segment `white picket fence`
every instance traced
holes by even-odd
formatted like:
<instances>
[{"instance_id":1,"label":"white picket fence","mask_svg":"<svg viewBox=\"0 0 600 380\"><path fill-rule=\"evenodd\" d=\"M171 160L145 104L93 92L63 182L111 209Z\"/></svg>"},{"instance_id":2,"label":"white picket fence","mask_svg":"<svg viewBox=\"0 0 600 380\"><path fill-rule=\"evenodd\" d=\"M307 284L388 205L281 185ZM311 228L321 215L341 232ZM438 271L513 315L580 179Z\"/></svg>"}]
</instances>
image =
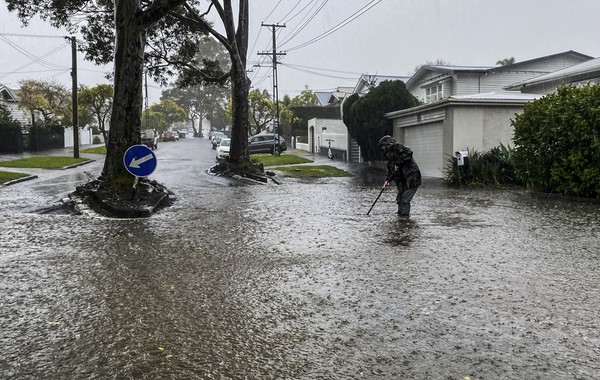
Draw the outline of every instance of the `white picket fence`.
<instances>
[{"instance_id":1,"label":"white picket fence","mask_svg":"<svg viewBox=\"0 0 600 380\"><path fill-rule=\"evenodd\" d=\"M93 141L92 130L87 127L83 127L85 128L79 129L79 145L91 145ZM65 128L64 137L64 147L66 148L74 146L73 131L72 127L68 127L70 128Z\"/></svg>"}]
</instances>

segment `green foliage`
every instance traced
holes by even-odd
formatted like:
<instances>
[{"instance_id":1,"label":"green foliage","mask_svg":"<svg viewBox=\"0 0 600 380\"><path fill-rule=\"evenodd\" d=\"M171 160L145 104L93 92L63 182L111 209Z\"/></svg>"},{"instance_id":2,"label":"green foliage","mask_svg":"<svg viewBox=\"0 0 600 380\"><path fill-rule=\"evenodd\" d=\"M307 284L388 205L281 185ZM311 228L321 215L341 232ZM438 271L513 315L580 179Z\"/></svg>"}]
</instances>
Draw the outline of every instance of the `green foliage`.
<instances>
[{"instance_id":1,"label":"green foliage","mask_svg":"<svg viewBox=\"0 0 600 380\"><path fill-rule=\"evenodd\" d=\"M288 176L294 177L309 178L340 177L352 177L352 174L343 170L332 166L326 165L302 165L298 166L294 166L278 167L272 169L285 173Z\"/></svg>"},{"instance_id":2,"label":"green foliage","mask_svg":"<svg viewBox=\"0 0 600 380\"><path fill-rule=\"evenodd\" d=\"M600 198L600 85L590 85L582 87L566 86L561 87L555 92L528 104L520 115L513 121L515 149L514 165L517 173L532 190L547 192L556 192L567 195Z\"/></svg>"},{"instance_id":3,"label":"green foliage","mask_svg":"<svg viewBox=\"0 0 600 380\"><path fill-rule=\"evenodd\" d=\"M19 108L31 113L33 119L35 113L39 113L42 117L42 122L48 123L49 122L60 123L64 126L72 125L72 107L71 92L63 85L55 81L23 80L19 82L20 86L19 92L20 96L19 101Z\"/></svg>"},{"instance_id":4,"label":"green foliage","mask_svg":"<svg viewBox=\"0 0 600 380\"><path fill-rule=\"evenodd\" d=\"M361 148L364 159L368 161L381 160L382 156L378 147L378 142L381 137L385 135L392 135L392 122L384 117L384 114L391 112L413 107L419 104L418 100L406 89L404 82L398 80L394 81L383 81L366 95L360 98L357 93L349 97L344 103L343 120L348 129L349 133L357 142Z\"/></svg>"},{"instance_id":5,"label":"green foliage","mask_svg":"<svg viewBox=\"0 0 600 380\"><path fill-rule=\"evenodd\" d=\"M80 152L82 153L95 154L106 154L107 152L106 146L103 145L98 147L82 149Z\"/></svg>"},{"instance_id":6,"label":"green foliage","mask_svg":"<svg viewBox=\"0 0 600 380\"><path fill-rule=\"evenodd\" d=\"M290 100L286 105L293 106L312 106L318 104L318 99L314 92L310 90L306 87L300 94Z\"/></svg>"},{"instance_id":7,"label":"green foliage","mask_svg":"<svg viewBox=\"0 0 600 380\"><path fill-rule=\"evenodd\" d=\"M77 158L62 156L35 156L31 157L8 161L0 162L0 166L5 167L31 168L54 169L60 169L72 165L88 161L90 160L86 158Z\"/></svg>"},{"instance_id":8,"label":"green foliage","mask_svg":"<svg viewBox=\"0 0 600 380\"><path fill-rule=\"evenodd\" d=\"M25 173L10 172L0 171L0 184L2 184L16 179L26 177L30 175Z\"/></svg>"},{"instance_id":9,"label":"green foliage","mask_svg":"<svg viewBox=\"0 0 600 380\"><path fill-rule=\"evenodd\" d=\"M297 156L283 153L278 156L276 156L269 154L256 154L250 156L256 162L265 166L297 164L314 162L312 160Z\"/></svg>"},{"instance_id":10,"label":"green foliage","mask_svg":"<svg viewBox=\"0 0 600 380\"><path fill-rule=\"evenodd\" d=\"M10 110L4 103L0 103L0 133L16 133L21 131L21 126L20 122L14 119Z\"/></svg>"},{"instance_id":11,"label":"green foliage","mask_svg":"<svg viewBox=\"0 0 600 380\"><path fill-rule=\"evenodd\" d=\"M501 144L499 147L494 147L489 151L482 154L474 150L469 150L469 154L465 161L465 165L458 167L456 157L448 157L444 177L447 182L454 185L463 185L479 187L514 186L521 185L521 181L516 176L513 163L512 164L514 150Z\"/></svg>"}]
</instances>

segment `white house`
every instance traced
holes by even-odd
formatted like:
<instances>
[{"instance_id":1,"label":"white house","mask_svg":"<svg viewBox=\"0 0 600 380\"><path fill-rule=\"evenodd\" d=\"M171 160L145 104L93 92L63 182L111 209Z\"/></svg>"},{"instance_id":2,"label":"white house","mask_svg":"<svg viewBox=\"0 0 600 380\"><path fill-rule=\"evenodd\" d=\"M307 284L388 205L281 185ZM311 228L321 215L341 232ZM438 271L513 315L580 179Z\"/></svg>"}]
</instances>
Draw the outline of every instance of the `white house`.
<instances>
[{"instance_id":1,"label":"white house","mask_svg":"<svg viewBox=\"0 0 600 380\"><path fill-rule=\"evenodd\" d=\"M16 90L8 88L7 86L0 84L0 102L6 105L11 112L13 118L18 121L24 126L31 125L31 116L29 113L22 110L18 107L18 95ZM39 113L36 117L40 117Z\"/></svg>"},{"instance_id":2,"label":"white house","mask_svg":"<svg viewBox=\"0 0 600 380\"><path fill-rule=\"evenodd\" d=\"M384 115L392 121L394 137L412 149L424 176L443 177L448 158L457 151L471 149L483 152L502 144L510 146L513 132L511 122L515 115L522 112L525 104L541 96L535 93L528 94L515 91L522 87L512 87L512 83L526 83L530 80L592 60L591 57L572 51L551 55L500 67L450 66L422 66L407 83L407 87L411 93L422 101L423 105L409 109L392 112Z\"/></svg>"}]
</instances>

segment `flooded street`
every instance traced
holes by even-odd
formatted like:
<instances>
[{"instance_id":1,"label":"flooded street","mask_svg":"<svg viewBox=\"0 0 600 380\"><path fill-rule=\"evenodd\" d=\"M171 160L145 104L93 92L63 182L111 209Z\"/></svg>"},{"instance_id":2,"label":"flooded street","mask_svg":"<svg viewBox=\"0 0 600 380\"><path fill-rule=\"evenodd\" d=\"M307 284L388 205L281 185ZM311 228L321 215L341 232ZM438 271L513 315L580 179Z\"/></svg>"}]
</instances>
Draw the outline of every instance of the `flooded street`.
<instances>
[{"instance_id":1,"label":"flooded street","mask_svg":"<svg viewBox=\"0 0 600 380\"><path fill-rule=\"evenodd\" d=\"M377 169L330 162L360 174L351 178L330 178L311 181L279 178L280 185L247 184L205 173L215 160L207 139L188 139L158 145L158 168L151 177L166 185L178 197L172 206L147 219L119 220L78 215L58 207L61 198L88 179L84 171L99 175L103 159L82 167L60 171L36 171L38 179L0 188L0 379L465 379L600 379L600 204L534 197L520 190L461 190L446 188L436 180L426 179L414 198L410 221L396 218L395 191L385 192L367 217L385 174Z\"/></svg>"}]
</instances>

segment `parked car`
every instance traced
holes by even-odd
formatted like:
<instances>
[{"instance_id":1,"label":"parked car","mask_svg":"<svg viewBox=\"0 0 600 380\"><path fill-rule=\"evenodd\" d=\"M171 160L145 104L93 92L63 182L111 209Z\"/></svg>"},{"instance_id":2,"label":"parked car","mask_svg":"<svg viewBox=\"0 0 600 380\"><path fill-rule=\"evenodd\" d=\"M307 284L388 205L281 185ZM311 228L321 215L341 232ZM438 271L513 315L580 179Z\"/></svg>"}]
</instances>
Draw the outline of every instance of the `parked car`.
<instances>
[{"instance_id":1,"label":"parked car","mask_svg":"<svg viewBox=\"0 0 600 380\"><path fill-rule=\"evenodd\" d=\"M145 145L149 148L153 150L157 149L158 143L158 138L156 137L142 137L141 140L141 144Z\"/></svg>"},{"instance_id":2,"label":"parked car","mask_svg":"<svg viewBox=\"0 0 600 380\"><path fill-rule=\"evenodd\" d=\"M224 137L223 136L217 146L216 151L216 157L217 161L223 160L229 157L231 139Z\"/></svg>"},{"instance_id":3,"label":"parked car","mask_svg":"<svg viewBox=\"0 0 600 380\"><path fill-rule=\"evenodd\" d=\"M224 133L220 132L212 132L212 148L213 150L216 149L219 143L222 138L227 138L227 137Z\"/></svg>"},{"instance_id":4,"label":"parked car","mask_svg":"<svg viewBox=\"0 0 600 380\"><path fill-rule=\"evenodd\" d=\"M143 130L141 133L141 144L142 144L153 150L157 149L158 143L158 138L153 130L149 129L147 130Z\"/></svg>"},{"instance_id":5,"label":"parked car","mask_svg":"<svg viewBox=\"0 0 600 380\"><path fill-rule=\"evenodd\" d=\"M179 140L179 138L178 134L172 131L167 131L163 133L162 140L163 142L168 141L175 141Z\"/></svg>"},{"instance_id":6,"label":"parked car","mask_svg":"<svg viewBox=\"0 0 600 380\"><path fill-rule=\"evenodd\" d=\"M287 145L285 139L281 136L277 134L267 133L264 133L252 136L248 140L248 154L263 153L269 153L274 154L274 148L279 152L287 151Z\"/></svg>"}]
</instances>

